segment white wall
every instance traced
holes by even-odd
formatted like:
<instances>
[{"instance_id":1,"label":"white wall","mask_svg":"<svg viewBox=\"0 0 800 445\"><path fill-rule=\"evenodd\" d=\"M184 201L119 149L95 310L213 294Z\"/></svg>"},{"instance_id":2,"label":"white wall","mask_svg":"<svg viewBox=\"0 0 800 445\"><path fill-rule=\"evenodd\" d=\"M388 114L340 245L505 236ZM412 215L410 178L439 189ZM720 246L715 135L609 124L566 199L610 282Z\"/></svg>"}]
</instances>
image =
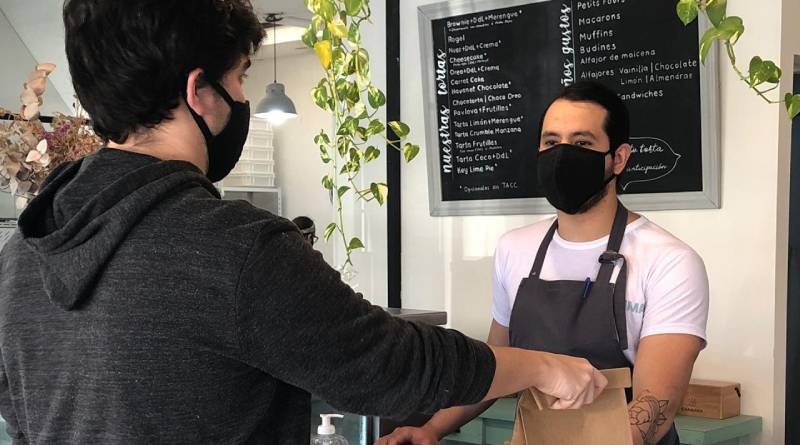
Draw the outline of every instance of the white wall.
<instances>
[{"instance_id":1,"label":"white wall","mask_svg":"<svg viewBox=\"0 0 800 445\"><path fill-rule=\"evenodd\" d=\"M358 253L354 256L355 266L359 272L358 289L374 304L386 306L388 302L387 224L388 220L386 206L379 206L375 201L368 203L360 203L349 206L351 218L350 225L355 228L365 242L366 250ZM386 57L385 50L386 34L384 9L372 6L372 24L366 23L362 24L362 32L368 34L369 38L363 39L363 46L370 55L370 68L374 84L383 91L386 91ZM382 139L374 138L369 143L380 149L382 153L381 157L365 166L360 178L361 182L360 186L366 189L373 182L386 184L386 144ZM385 107L376 117L386 120ZM390 190L390 195L396 191Z\"/></svg>"},{"instance_id":2,"label":"white wall","mask_svg":"<svg viewBox=\"0 0 800 445\"><path fill-rule=\"evenodd\" d=\"M283 214L290 219L300 215L310 216L315 222L319 239L316 247L323 255L328 263L337 268L344 263L343 247L339 238L333 237L326 243L321 239L324 229L336 216L328 196L328 192L322 188L321 180L324 175L331 173L330 168L321 162L318 148L312 140L324 128L330 135L333 124L332 117L318 108L311 98L310 92L317 84L324 74L316 56L311 50L303 49L300 42L278 45L278 81L285 85L287 93L295 104L299 117L275 128L276 166L277 183L283 190ZM375 205L354 204L351 199L345 209L345 225L348 236L359 236L367 247L366 251L356 253L353 258L358 275L354 283L357 291L361 292L374 304L385 305L387 300L386 279L386 210ZM273 81L272 47L264 47L256 57L245 85L245 91L253 110L264 95L267 84ZM363 187L367 189L371 181L385 181L385 163L380 159L366 167L361 177ZM386 65L379 60L383 55L379 53L375 66Z\"/></svg>"},{"instance_id":3,"label":"white wall","mask_svg":"<svg viewBox=\"0 0 800 445\"><path fill-rule=\"evenodd\" d=\"M784 443L785 369L785 329L788 233L788 166L790 127L783 107L766 105L739 80L724 62L721 71L722 105L722 177L723 207L719 211L654 213L647 215L695 247L706 261L711 285L711 304L709 326L709 348L702 354L695 371L695 376L742 382L743 390L743 413L764 416L764 433L751 443L778 444ZM788 42L781 30L782 0L771 0L763 2L729 2L729 14L742 16L749 31L737 45L738 58L747 61L755 54L777 60L784 66L791 66L791 58L781 57L781 42ZM800 16L795 9L794 15L787 15L783 18L796 23ZM791 77L786 75L782 89L788 91L791 87Z\"/></svg>"},{"instance_id":4,"label":"white wall","mask_svg":"<svg viewBox=\"0 0 800 445\"><path fill-rule=\"evenodd\" d=\"M767 105L755 96L723 62L721 72L722 182L723 206L721 210L649 212L645 215L694 247L705 260L710 278L712 302L708 333L710 342L697 364L694 376L742 382L743 388L743 413L764 416L764 433L749 442L762 445L783 443L783 409L785 350L786 255L787 244L789 125L782 107ZM433 218L429 216L425 149L418 160L403 169L403 303L406 307L444 309L450 313L452 326L480 339L486 336L491 319L491 259L497 238L507 230L539 220L540 216L503 217ZM759 2L740 0L729 2L729 14L743 16L748 31L736 48L743 62L756 55L780 60L786 72L791 72L791 53L800 53L800 32L795 28L800 19L800 4L795 0L766 0ZM436 0L405 0L401 2L401 67L403 116L424 148L424 136L417 7ZM383 9L383 2L375 2L372 10ZM788 92L790 79L781 88Z\"/></svg>"},{"instance_id":5,"label":"white wall","mask_svg":"<svg viewBox=\"0 0 800 445\"><path fill-rule=\"evenodd\" d=\"M0 49L0 82L0 106L18 112L20 107L19 98L24 83L38 63L52 62L57 63L57 70L51 75L44 98L43 114L50 115L55 111L71 114L71 108L59 94L52 80L56 78L66 78L69 83L69 74L64 54L63 27L60 23L57 29L43 26L30 26L28 30L32 35L30 39L22 35L27 29L8 15L9 11L23 15L22 2L5 0L0 0ZM41 56L37 58L30 49L30 44L46 45L55 49L54 53L60 54L59 60L54 60ZM39 8L32 9L28 15L37 15L42 16L54 14L60 18L60 7L48 0L47 4L38 4ZM60 63L63 57L64 63Z\"/></svg>"},{"instance_id":6,"label":"white wall","mask_svg":"<svg viewBox=\"0 0 800 445\"><path fill-rule=\"evenodd\" d=\"M284 215L290 218L300 215L310 216L315 222L320 238L326 226L334 220L335 215L327 193L321 186L321 177L332 172L320 161L318 149L313 140L322 128L330 134L333 123L332 118L313 103L310 93L324 74L315 54L307 49L301 49L303 43L296 42L278 45L278 81L286 86L287 93L295 104L299 117L275 129L277 184L283 188ZM385 306L387 302L386 209L374 202L354 204L351 193L345 209L345 227L349 237L357 236L364 241L368 249L354 253L353 259L358 275L355 281L355 288L374 304ZM245 86L247 96L253 110L264 94L265 86L273 81L272 48L267 46L256 57ZM373 15L374 26L369 27L376 37L365 43L365 47L372 55L372 72L385 73L383 11L376 11ZM338 238L333 237L327 244L321 239L316 245L331 266L338 267L344 263L343 246ZM360 187L368 188L371 182L385 182L385 157L381 158L364 167ZM385 89L385 76L378 74L375 85ZM384 150L378 141L370 142Z\"/></svg>"},{"instance_id":7,"label":"white wall","mask_svg":"<svg viewBox=\"0 0 800 445\"><path fill-rule=\"evenodd\" d=\"M276 163L276 184L282 188L283 202L283 215L289 219L299 216L308 216L315 221L318 236L322 237L322 232L332 219L333 214L325 191L321 185L321 179L327 172L319 157L319 152L313 141L314 135L324 128L329 129L331 121L327 114L316 107L310 97L310 90L319 81L321 69L313 52L299 50L296 54L278 59L278 81L285 85L287 94L294 102L299 116L274 130L275 159ZM245 84L245 95L250 102L253 112L259 101L265 96L266 86L274 80L271 48L264 48L254 61ZM321 240L316 245L328 262L332 263L333 257L332 245ZM284 50L288 55L293 52Z\"/></svg>"}]
</instances>

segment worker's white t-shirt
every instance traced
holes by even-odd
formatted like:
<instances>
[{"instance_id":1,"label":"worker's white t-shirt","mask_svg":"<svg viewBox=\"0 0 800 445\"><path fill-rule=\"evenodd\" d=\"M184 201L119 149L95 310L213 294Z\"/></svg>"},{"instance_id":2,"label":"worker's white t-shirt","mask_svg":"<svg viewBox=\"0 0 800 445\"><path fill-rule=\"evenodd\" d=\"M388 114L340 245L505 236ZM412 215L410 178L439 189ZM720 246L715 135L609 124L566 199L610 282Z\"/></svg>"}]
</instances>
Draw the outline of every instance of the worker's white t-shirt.
<instances>
[{"instance_id":1,"label":"worker's white t-shirt","mask_svg":"<svg viewBox=\"0 0 800 445\"><path fill-rule=\"evenodd\" d=\"M620 252L626 258L628 270L626 313L629 350L624 351L627 358L634 364L640 338L660 334L690 334L706 340L706 329L709 301L708 279L703 261L693 249L646 218L641 217L627 226ZM499 240L494 259L494 271L492 316L499 324L508 327L514 303L521 280L529 275L539 247L554 219L547 220L509 232ZM596 279L600 266L598 258L607 249L608 237L589 242L577 243L565 241L556 233L550 245L542 268L541 279L548 281L565 280L583 281L587 278ZM611 280L616 280L618 266Z\"/></svg>"}]
</instances>

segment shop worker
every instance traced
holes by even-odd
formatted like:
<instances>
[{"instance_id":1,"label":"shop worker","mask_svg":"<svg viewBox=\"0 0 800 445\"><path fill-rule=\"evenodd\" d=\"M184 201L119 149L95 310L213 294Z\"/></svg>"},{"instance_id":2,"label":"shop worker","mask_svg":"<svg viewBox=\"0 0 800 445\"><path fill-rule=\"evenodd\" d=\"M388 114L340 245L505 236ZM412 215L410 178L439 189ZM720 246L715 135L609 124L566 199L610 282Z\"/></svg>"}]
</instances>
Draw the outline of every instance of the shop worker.
<instances>
[{"instance_id":1,"label":"shop worker","mask_svg":"<svg viewBox=\"0 0 800 445\"><path fill-rule=\"evenodd\" d=\"M309 244L313 246L317 242L318 238L316 234L316 229L314 221L310 217L304 216L300 216L293 219L292 222L296 225L300 232L302 236Z\"/></svg>"},{"instance_id":2,"label":"shop worker","mask_svg":"<svg viewBox=\"0 0 800 445\"><path fill-rule=\"evenodd\" d=\"M305 241L294 224L243 202L222 201L212 183L225 177L237 161L247 135L250 115L241 86L251 57L265 36L248 0L66 0L63 10L67 55L75 91L107 147L82 160L57 167L19 219L19 229L0 256L0 411L15 444L307 444L310 436L310 394L314 393L344 411L392 417L478 402L534 386L559 398L560 407L574 407L591 402L606 380L584 359L512 348L491 347L452 331L400 321L358 297Z\"/></svg>"},{"instance_id":3,"label":"shop worker","mask_svg":"<svg viewBox=\"0 0 800 445\"><path fill-rule=\"evenodd\" d=\"M492 317L488 343L497 346L511 346L583 357L600 369L630 367L633 371L633 390L629 397L630 426L634 444L679 445L673 420L687 387L696 357L705 345L708 304L708 281L703 261L691 248L646 218L626 210L617 197L617 179L624 170L631 155L628 112L622 100L611 90L597 83L582 82L567 88L549 107L542 118L537 166L540 190L557 210L557 217L506 233L500 240L495 253ZM422 429L402 428L383 440L382 444L409 443L430 445L489 408L491 401L472 406L441 410Z\"/></svg>"}]
</instances>

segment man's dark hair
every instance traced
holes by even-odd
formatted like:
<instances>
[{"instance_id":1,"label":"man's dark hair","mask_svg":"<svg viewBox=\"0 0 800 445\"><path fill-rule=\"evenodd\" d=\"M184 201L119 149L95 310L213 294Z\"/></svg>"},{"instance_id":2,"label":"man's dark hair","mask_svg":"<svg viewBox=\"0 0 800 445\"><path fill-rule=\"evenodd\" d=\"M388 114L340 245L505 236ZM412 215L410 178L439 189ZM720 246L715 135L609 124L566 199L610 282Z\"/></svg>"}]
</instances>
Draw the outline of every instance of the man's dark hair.
<instances>
[{"instance_id":1,"label":"man's dark hair","mask_svg":"<svg viewBox=\"0 0 800 445\"><path fill-rule=\"evenodd\" d=\"M541 116L539 127L539 135L541 135L545 116L552 103L562 99L573 102L587 102L597 104L607 111L604 129L609 139L611 150L615 150L621 145L629 142L630 127L629 112L625 104L615 91L600 83L592 81L580 81L563 89L559 96L554 99Z\"/></svg>"},{"instance_id":2,"label":"man's dark hair","mask_svg":"<svg viewBox=\"0 0 800 445\"><path fill-rule=\"evenodd\" d=\"M297 226L300 231L302 236L309 244L314 245L318 239L315 233L315 225L314 221L310 218L306 216L300 216L293 219L292 222Z\"/></svg>"},{"instance_id":3,"label":"man's dark hair","mask_svg":"<svg viewBox=\"0 0 800 445\"><path fill-rule=\"evenodd\" d=\"M141 128L152 128L169 118L185 91L188 74L197 67L203 69L205 80L220 81L225 73L236 67L242 56L249 56L258 49L264 36L264 31L249 0L66 0L63 9L67 56L74 87L81 104L91 116L96 133L103 138L118 143L124 143L132 133Z\"/></svg>"}]
</instances>

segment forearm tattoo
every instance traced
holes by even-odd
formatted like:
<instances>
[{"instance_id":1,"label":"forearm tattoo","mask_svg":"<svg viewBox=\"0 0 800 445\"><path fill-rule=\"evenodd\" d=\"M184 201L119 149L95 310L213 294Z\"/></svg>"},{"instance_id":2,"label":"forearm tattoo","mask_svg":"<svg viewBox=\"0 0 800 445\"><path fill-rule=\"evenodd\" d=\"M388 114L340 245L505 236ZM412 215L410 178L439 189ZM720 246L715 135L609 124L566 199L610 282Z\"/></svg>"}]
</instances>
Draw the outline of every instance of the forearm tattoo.
<instances>
[{"instance_id":1,"label":"forearm tattoo","mask_svg":"<svg viewBox=\"0 0 800 445\"><path fill-rule=\"evenodd\" d=\"M637 399L630 404L629 411L630 424L636 427L641 434L644 445L654 445L658 430L667 420L665 413L666 409L669 404L669 400L660 400L653 396L648 390L639 395Z\"/></svg>"}]
</instances>

